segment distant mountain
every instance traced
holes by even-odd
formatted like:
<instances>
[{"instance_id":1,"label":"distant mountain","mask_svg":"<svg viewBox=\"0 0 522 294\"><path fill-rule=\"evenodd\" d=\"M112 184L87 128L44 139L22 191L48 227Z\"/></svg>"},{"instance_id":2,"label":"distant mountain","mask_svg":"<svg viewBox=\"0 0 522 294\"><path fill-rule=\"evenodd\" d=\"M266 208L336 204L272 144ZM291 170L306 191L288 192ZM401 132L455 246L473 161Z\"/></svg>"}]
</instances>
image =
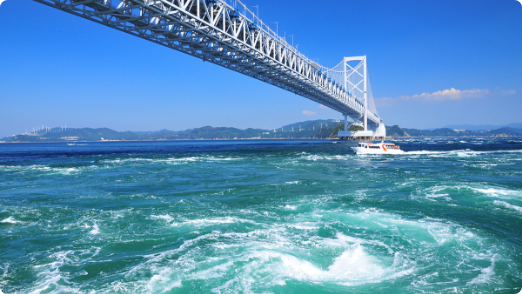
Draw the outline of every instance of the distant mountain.
<instances>
[{"instance_id":1,"label":"distant mountain","mask_svg":"<svg viewBox=\"0 0 522 294\"><path fill-rule=\"evenodd\" d=\"M459 136L458 132L457 132L452 129L446 128L427 130L421 130L404 128L404 129L410 136L417 137L428 137L449 136ZM461 132L460 134L462 134L465 132Z\"/></svg>"},{"instance_id":2,"label":"distant mountain","mask_svg":"<svg viewBox=\"0 0 522 294\"><path fill-rule=\"evenodd\" d=\"M174 131L163 129L164 130L156 131L135 131L134 133L138 134L139 135L143 135L160 134L164 134L175 133L175 131Z\"/></svg>"},{"instance_id":3,"label":"distant mountain","mask_svg":"<svg viewBox=\"0 0 522 294\"><path fill-rule=\"evenodd\" d=\"M326 120L314 120L295 123L287 125L275 130L280 130L282 129L283 131L290 130L293 128L294 130L298 130L299 128L303 129L326 128L331 127L335 127L342 123L344 123L339 120L328 119Z\"/></svg>"},{"instance_id":4,"label":"distant mountain","mask_svg":"<svg viewBox=\"0 0 522 294\"><path fill-rule=\"evenodd\" d=\"M517 137L522 136L522 129L512 128L507 127L503 128L499 128L494 130L480 131L475 131L467 130L463 131L456 129L460 131L455 131L455 129L446 128L425 130L421 130L404 128L403 130L407 132L410 136L415 137L480 137ZM394 136L388 130L387 133L390 136Z\"/></svg>"},{"instance_id":5,"label":"distant mountain","mask_svg":"<svg viewBox=\"0 0 522 294\"><path fill-rule=\"evenodd\" d=\"M140 135L129 131L125 132L119 132L106 128L101 128L97 129L87 128L76 129L72 128L63 129L59 128L54 128L49 132L39 131L41 132L30 134L23 134L7 137L0 140L8 142L45 142L68 141L90 141L113 140L137 140L141 139Z\"/></svg>"},{"instance_id":6,"label":"distant mountain","mask_svg":"<svg viewBox=\"0 0 522 294\"><path fill-rule=\"evenodd\" d=\"M317 138L337 138L337 132L344 129L343 121L335 120L313 120L290 124L274 130L266 130L249 128L245 129L226 127L215 127L209 126L181 131L164 130L147 132L120 132L105 128L94 129L90 128L54 128L49 131L40 131L36 133L24 134L2 138L0 141L7 142L53 142L76 141L96 141L119 140L125 141L140 140L192 140L203 139L207 140L218 139L294 139ZM403 128L397 125L391 126L386 126L387 136L392 137L442 137L446 136L457 137L522 137L522 124L511 124L520 128L505 127L488 130L475 131L471 130L460 131L463 126L452 126L456 128L446 128L423 130ZM349 131L362 130L361 126L355 124L350 126Z\"/></svg>"},{"instance_id":7,"label":"distant mountain","mask_svg":"<svg viewBox=\"0 0 522 294\"><path fill-rule=\"evenodd\" d=\"M497 130L486 131L481 133L482 135L491 136L492 136L513 137L522 135L522 129L517 129L509 127L504 127L506 128L495 129Z\"/></svg>"},{"instance_id":8,"label":"distant mountain","mask_svg":"<svg viewBox=\"0 0 522 294\"><path fill-rule=\"evenodd\" d=\"M411 136L408 132L401 128L397 125L393 125L395 126L386 126L386 132L387 136L392 137L409 137Z\"/></svg>"},{"instance_id":9,"label":"distant mountain","mask_svg":"<svg viewBox=\"0 0 522 294\"><path fill-rule=\"evenodd\" d=\"M317 120L315 121L307 121L289 125L273 130L266 130L249 128L244 130L230 127L215 127L209 126L181 131L173 131L167 130L144 132L120 132L105 128L94 129L90 128L83 128L79 129L71 128L64 129L60 128L54 128L49 132L42 131L37 133L23 134L2 138L0 141L9 142L53 142L76 141L95 141L120 140L124 141L141 140L188 140L203 139L207 140L212 139L293 139L316 138L328 138L334 135L334 130L340 125L339 121L333 120Z\"/></svg>"},{"instance_id":10,"label":"distant mountain","mask_svg":"<svg viewBox=\"0 0 522 294\"><path fill-rule=\"evenodd\" d=\"M504 128L511 128L522 129L522 123L510 123L512 124L496 126L492 125L471 125L467 124L461 125L455 125L445 126L444 128L454 129L458 129L460 130L462 129L472 131L477 131L494 130Z\"/></svg>"}]
</instances>

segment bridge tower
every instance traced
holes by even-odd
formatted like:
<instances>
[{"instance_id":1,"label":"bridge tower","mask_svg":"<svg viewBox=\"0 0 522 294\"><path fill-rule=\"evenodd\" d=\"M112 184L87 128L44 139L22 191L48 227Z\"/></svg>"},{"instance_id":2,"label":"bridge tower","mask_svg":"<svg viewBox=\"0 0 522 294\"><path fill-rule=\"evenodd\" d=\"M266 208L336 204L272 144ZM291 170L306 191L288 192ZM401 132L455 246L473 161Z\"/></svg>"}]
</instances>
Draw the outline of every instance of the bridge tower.
<instances>
[{"instance_id":1,"label":"bridge tower","mask_svg":"<svg viewBox=\"0 0 522 294\"><path fill-rule=\"evenodd\" d=\"M342 76L344 88L353 96L363 101L364 108L360 117L354 119L354 124L362 119L363 131L351 132L348 131L348 114L343 113L344 119L344 130L338 133L338 137L342 139L379 138L384 138L386 135L385 127L382 123L382 118L380 121L373 129L373 130L368 127L368 117L369 111L376 113L375 103L372 95L368 97L369 92L371 92L367 63L367 56L344 57L342 64ZM359 62L354 65L353 62Z\"/></svg>"}]
</instances>

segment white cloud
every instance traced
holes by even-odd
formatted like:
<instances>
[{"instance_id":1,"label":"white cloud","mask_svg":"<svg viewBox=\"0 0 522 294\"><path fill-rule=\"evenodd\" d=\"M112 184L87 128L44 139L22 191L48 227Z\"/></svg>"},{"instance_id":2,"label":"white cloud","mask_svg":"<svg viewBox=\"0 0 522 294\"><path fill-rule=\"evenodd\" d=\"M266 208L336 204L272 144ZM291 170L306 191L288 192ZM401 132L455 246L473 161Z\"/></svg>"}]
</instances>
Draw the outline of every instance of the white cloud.
<instances>
[{"instance_id":1,"label":"white cloud","mask_svg":"<svg viewBox=\"0 0 522 294\"><path fill-rule=\"evenodd\" d=\"M324 105L320 104L318 107L318 108L323 109L328 109L330 108Z\"/></svg>"},{"instance_id":2,"label":"white cloud","mask_svg":"<svg viewBox=\"0 0 522 294\"><path fill-rule=\"evenodd\" d=\"M318 113L311 111L305 110L304 109L302 113L305 115L310 116L316 115Z\"/></svg>"},{"instance_id":3,"label":"white cloud","mask_svg":"<svg viewBox=\"0 0 522 294\"><path fill-rule=\"evenodd\" d=\"M512 95L516 94L516 90L501 90L501 94L504 95Z\"/></svg>"},{"instance_id":4,"label":"white cloud","mask_svg":"<svg viewBox=\"0 0 522 294\"><path fill-rule=\"evenodd\" d=\"M478 98L483 97L491 93L489 89L482 89L460 90L454 88L439 91L432 93L426 93L418 94L411 96L403 96L396 98L379 98L375 99L376 106L386 107L395 105L400 101L436 101L459 100L469 98ZM514 94L510 90L508 95Z\"/></svg>"},{"instance_id":5,"label":"white cloud","mask_svg":"<svg viewBox=\"0 0 522 294\"><path fill-rule=\"evenodd\" d=\"M0 0L0 7L2 3L6 1L7 0Z\"/></svg>"},{"instance_id":6,"label":"white cloud","mask_svg":"<svg viewBox=\"0 0 522 294\"><path fill-rule=\"evenodd\" d=\"M466 98L476 98L483 97L491 92L487 89L481 89L463 90L465 91L454 89L456 88L448 89L431 93L423 93L419 95L415 95L410 97L405 97L404 100L415 99L427 101L433 101L454 100L458 100Z\"/></svg>"}]
</instances>

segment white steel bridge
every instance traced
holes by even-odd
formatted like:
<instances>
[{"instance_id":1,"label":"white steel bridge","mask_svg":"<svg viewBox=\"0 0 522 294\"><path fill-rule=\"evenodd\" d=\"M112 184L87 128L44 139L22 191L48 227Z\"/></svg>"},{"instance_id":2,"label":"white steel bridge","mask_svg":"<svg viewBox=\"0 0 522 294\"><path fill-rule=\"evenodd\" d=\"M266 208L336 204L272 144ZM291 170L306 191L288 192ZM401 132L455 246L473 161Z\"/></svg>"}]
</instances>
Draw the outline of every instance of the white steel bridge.
<instances>
[{"instance_id":1,"label":"white steel bridge","mask_svg":"<svg viewBox=\"0 0 522 294\"><path fill-rule=\"evenodd\" d=\"M342 113L345 117L345 126L347 116L356 121L364 122L364 127L376 130L382 135L382 121L377 112L372 95L365 56L357 57L345 57L341 63L332 69L324 67L306 57L264 23L239 0L34 0L41 3L122 31L216 64L276 86L312 100Z\"/></svg>"}]
</instances>

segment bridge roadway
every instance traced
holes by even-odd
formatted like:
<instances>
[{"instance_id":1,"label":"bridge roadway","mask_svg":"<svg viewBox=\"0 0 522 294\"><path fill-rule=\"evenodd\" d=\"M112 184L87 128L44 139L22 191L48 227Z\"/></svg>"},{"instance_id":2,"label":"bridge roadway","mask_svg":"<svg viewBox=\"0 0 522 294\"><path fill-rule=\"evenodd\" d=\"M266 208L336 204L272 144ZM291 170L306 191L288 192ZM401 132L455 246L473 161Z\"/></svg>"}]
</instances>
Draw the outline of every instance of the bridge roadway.
<instances>
[{"instance_id":1,"label":"bridge roadway","mask_svg":"<svg viewBox=\"0 0 522 294\"><path fill-rule=\"evenodd\" d=\"M374 113L367 111L364 105L365 101L348 92L345 85L328 76L324 68L302 54L266 25L239 0L228 0L230 4L222 0L34 0L41 3L142 38L216 64L276 86L317 102L359 121L367 114L368 126L376 126L383 120Z\"/></svg>"}]
</instances>

